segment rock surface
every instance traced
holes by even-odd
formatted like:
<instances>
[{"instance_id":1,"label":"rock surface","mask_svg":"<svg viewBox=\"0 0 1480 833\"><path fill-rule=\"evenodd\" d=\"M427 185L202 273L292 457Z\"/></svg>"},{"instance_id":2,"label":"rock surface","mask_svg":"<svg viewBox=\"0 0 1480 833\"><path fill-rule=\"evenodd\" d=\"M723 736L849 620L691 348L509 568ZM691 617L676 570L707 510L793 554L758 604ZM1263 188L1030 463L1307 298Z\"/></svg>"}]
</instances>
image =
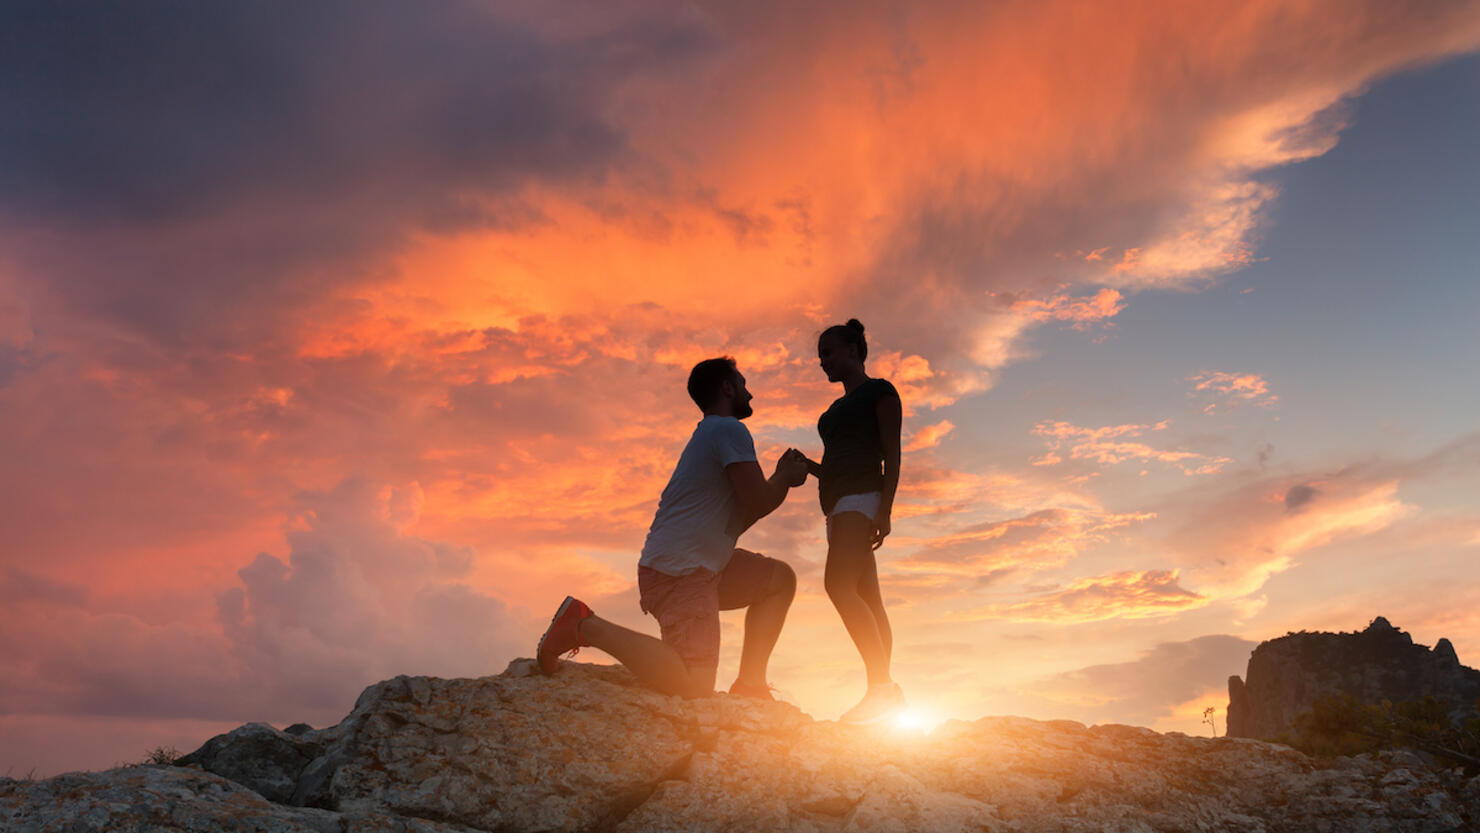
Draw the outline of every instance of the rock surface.
<instances>
[{"instance_id":1,"label":"rock surface","mask_svg":"<svg viewBox=\"0 0 1480 833\"><path fill-rule=\"evenodd\" d=\"M323 743L309 733L289 734L262 723L249 723L227 734L214 737L196 751L179 759L176 763L181 766L197 766L248 787L271 801L285 803L291 802L304 769L323 754Z\"/></svg>"},{"instance_id":2,"label":"rock surface","mask_svg":"<svg viewBox=\"0 0 1480 833\"><path fill-rule=\"evenodd\" d=\"M1253 740L1196 738L1132 727L997 718L945 723L930 734L814 721L792 706L727 697L685 702L643 690L620 668L567 663L555 678L539 677L528 660L518 660L502 675L477 679L397 678L369 687L339 726L290 734L253 724L208 742L181 767L136 767L23 782L0 779L0 829L8 831L308 831L446 833L454 831L1048 831L1454 831L1480 821L1480 780L1427 769L1410 755L1316 761L1283 746Z\"/></svg>"},{"instance_id":3,"label":"rock surface","mask_svg":"<svg viewBox=\"0 0 1480 833\"><path fill-rule=\"evenodd\" d=\"M1313 703L1321 697L1348 694L1364 703L1375 704L1384 701L1415 701L1431 695L1449 704L1453 717L1474 716L1476 699L1480 699L1480 671L1461 665L1450 641L1442 638L1433 650L1415 643L1408 634L1392 626L1384 617L1377 617L1364 631L1355 633L1297 633L1259 644L1251 655L1245 677L1229 678L1228 734L1233 737L1272 738L1293 729L1295 716L1310 710Z\"/></svg>"},{"instance_id":4,"label":"rock surface","mask_svg":"<svg viewBox=\"0 0 1480 833\"><path fill-rule=\"evenodd\" d=\"M71 773L43 781L16 781L0 778L0 829L9 833L139 833L252 831L256 833L472 833L468 827L435 823L383 813L341 813L275 804L239 784L200 770L150 764L95 773Z\"/></svg>"}]
</instances>

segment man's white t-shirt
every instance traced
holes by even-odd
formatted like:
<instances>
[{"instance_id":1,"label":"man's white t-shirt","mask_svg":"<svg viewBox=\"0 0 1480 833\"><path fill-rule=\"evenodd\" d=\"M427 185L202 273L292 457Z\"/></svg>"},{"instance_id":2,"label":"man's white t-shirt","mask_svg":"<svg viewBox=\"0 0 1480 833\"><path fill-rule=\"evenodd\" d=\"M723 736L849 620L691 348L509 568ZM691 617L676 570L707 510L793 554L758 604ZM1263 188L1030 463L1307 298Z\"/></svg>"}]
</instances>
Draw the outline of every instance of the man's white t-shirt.
<instances>
[{"instance_id":1,"label":"man's white t-shirt","mask_svg":"<svg viewBox=\"0 0 1480 833\"><path fill-rule=\"evenodd\" d=\"M745 426L735 417L705 416L699 423L684 450L664 491L644 545L639 564L669 575L684 575L702 567L717 573L724 569L732 554L738 535L738 501L725 470L729 464L757 460L753 439Z\"/></svg>"}]
</instances>

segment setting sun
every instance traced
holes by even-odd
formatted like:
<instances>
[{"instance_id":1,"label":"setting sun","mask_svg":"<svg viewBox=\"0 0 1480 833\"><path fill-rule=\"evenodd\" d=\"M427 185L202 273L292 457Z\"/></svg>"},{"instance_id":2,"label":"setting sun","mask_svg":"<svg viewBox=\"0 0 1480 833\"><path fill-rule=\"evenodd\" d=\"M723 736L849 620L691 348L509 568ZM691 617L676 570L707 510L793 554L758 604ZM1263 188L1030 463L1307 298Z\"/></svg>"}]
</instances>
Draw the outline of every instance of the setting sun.
<instances>
[{"instance_id":1,"label":"setting sun","mask_svg":"<svg viewBox=\"0 0 1480 833\"><path fill-rule=\"evenodd\" d=\"M941 721L934 719L928 713L916 708L908 708L891 718L891 725L901 732L925 734Z\"/></svg>"}]
</instances>

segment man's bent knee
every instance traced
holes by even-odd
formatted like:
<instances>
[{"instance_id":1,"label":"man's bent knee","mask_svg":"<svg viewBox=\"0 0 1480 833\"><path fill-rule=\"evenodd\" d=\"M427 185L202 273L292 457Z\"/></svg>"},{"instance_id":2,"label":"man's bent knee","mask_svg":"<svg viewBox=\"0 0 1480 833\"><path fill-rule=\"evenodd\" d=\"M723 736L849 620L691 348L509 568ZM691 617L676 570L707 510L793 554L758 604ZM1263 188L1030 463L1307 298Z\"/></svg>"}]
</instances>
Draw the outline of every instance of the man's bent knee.
<instances>
[{"instance_id":1,"label":"man's bent knee","mask_svg":"<svg viewBox=\"0 0 1480 833\"><path fill-rule=\"evenodd\" d=\"M793 569L787 564L778 560L775 564L768 589L770 595L783 595L789 599L794 597L797 584L797 578Z\"/></svg>"}]
</instances>

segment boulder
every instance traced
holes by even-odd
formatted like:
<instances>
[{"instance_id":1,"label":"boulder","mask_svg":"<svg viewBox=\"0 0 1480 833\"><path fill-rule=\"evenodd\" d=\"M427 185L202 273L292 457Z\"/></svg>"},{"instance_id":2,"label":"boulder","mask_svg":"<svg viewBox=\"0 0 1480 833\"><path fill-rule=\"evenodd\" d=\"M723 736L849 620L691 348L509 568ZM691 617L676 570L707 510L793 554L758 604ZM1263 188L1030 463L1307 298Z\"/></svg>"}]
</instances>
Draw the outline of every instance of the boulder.
<instances>
[{"instance_id":1,"label":"boulder","mask_svg":"<svg viewBox=\"0 0 1480 833\"><path fill-rule=\"evenodd\" d=\"M292 800L300 776L307 765L321 755L324 745L309 733L289 734L262 723L249 723L231 732L211 739L194 752L179 759L176 764L180 766L194 765L246 786L271 801L286 803Z\"/></svg>"}]
</instances>

